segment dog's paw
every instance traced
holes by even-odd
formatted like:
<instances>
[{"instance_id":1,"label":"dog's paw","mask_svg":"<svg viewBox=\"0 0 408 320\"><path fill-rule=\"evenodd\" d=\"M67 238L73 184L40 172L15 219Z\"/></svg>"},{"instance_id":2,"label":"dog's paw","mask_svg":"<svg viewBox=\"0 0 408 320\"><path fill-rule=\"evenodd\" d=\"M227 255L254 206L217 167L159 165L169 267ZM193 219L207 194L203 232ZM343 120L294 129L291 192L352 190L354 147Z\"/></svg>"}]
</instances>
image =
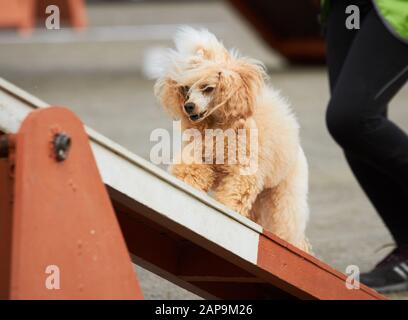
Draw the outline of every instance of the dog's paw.
<instances>
[{"instance_id":1,"label":"dog's paw","mask_svg":"<svg viewBox=\"0 0 408 320\"><path fill-rule=\"evenodd\" d=\"M188 184L193 187L206 193L207 193L213 184L214 178L212 171L207 166L203 165L194 165L179 164L175 165L172 165L169 170L174 176Z\"/></svg>"},{"instance_id":2,"label":"dog's paw","mask_svg":"<svg viewBox=\"0 0 408 320\"><path fill-rule=\"evenodd\" d=\"M248 218L250 217L250 206L245 203L242 198L234 198L236 197L226 196L226 197L221 194L217 193L215 193L214 197L216 200L232 210Z\"/></svg>"}]
</instances>

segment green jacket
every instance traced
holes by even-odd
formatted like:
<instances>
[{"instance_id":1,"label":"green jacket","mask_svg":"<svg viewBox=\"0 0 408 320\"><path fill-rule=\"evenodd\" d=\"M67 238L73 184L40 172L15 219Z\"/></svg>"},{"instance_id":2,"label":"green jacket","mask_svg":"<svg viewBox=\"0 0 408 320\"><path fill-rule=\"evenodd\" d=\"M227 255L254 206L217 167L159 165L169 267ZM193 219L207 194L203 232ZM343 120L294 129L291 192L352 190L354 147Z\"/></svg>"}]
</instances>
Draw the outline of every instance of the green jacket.
<instances>
[{"instance_id":1,"label":"green jacket","mask_svg":"<svg viewBox=\"0 0 408 320\"><path fill-rule=\"evenodd\" d=\"M372 0L374 5L374 6L382 19L384 23L391 32L404 42L408 43L408 0ZM321 0L322 6L322 21L324 21L330 9L330 0Z\"/></svg>"}]
</instances>

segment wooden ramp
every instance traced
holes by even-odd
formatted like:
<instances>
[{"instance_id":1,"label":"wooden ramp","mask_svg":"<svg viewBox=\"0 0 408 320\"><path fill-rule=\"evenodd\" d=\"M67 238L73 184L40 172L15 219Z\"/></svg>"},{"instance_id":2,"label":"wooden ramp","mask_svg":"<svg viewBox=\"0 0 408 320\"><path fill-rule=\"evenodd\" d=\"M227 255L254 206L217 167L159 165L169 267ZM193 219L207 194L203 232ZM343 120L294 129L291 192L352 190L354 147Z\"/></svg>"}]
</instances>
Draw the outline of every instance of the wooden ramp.
<instances>
[{"instance_id":1,"label":"wooden ramp","mask_svg":"<svg viewBox=\"0 0 408 320\"><path fill-rule=\"evenodd\" d=\"M3 135L3 156L6 142L16 148L13 168L8 168L0 178L0 218L2 222L0 255L8 262L0 270L0 289L5 287L3 298L142 298L136 277L129 276L130 259L135 263L184 288L205 298L238 299L384 299L384 297L364 285L352 290L346 288L346 276L266 231L253 222L228 209L209 197L183 183L167 173L87 127L82 135L78 119L68 110L61 108L48 108L47 104L0 78L0 131L8 136ZM45 275L32 275L27 271L34 261L44 259L38 267L43 267L57 255L61 266L61 289L48 291L33 289ZM37 142L53 138L47 132L72 132L71 150L65 164L51 163L49 159L41 161L42 153L47 153L49 141ZM101 179L106 187L111 206L105 203L104 188L97 187ZM26 267L24 277L14 269ZM60 239L65 233L74 244ZM62 223L49 226L51 218ZM60 224L71 226L70 231L61 228ZM14 179L14 190L6 186ZM99 236L95 241L86 231ZM90 144L84 142L87 133ZM95 159L98 170L92 168ZM90 189L89 178L95 187ZM115 229L118 221L121 232ZM42 188L47 182L52 187ZM95 208L96 198L100 202ZM37 172L36 179L31 171ZM69 290L65 289L69 280ZM12 202L8 201L11 193ZM39 176L41 170L46 171Z\"/></svg>"}]
</instances>

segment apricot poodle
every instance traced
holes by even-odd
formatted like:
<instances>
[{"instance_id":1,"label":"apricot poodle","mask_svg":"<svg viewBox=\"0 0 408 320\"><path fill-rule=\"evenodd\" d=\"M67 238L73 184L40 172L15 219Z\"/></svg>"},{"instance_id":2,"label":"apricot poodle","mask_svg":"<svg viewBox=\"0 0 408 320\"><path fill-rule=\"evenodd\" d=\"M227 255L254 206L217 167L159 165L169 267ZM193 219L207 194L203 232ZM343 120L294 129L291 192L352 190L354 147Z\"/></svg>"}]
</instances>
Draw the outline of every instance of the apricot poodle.
<instances>
[{"instance_id":1,"label":"apricot poodle","mask_svg":"<svg viewBox=\"0 0 408 320\"><path fill-rule=\"evenodd\" d=\"M248 162L228 161L236 156L236 150L229 150L230 145L244 146L246 155L252 151L251 145L240 142L233 144L226 135L221 139L224 159L215 158L218 153L208 152L214 149L214 139L205 139L204 145L207 151L197 157L180 156L170 168L171 173L188 184L207 193L211 192L215 199L244 216L251 219L278 236L303 250L310 252L310 246L305 234L309 213L307 198L308 188L308 167L299 139L299 126L287 102L269 84L263 65L258 61L243 57L233 50L228 51L214 35L206 30L198 30L188 27L182 27L175 36L175 49L169 49L157 63L158 77L155 86L155 94L163 106L173 118L180 120L183 130L193 129L205 136L210 129L221 131L254 133L256 137L256 154L250 154L249 162L255 162L254 170L248 170Z\"/></svg>"}]
</instances>

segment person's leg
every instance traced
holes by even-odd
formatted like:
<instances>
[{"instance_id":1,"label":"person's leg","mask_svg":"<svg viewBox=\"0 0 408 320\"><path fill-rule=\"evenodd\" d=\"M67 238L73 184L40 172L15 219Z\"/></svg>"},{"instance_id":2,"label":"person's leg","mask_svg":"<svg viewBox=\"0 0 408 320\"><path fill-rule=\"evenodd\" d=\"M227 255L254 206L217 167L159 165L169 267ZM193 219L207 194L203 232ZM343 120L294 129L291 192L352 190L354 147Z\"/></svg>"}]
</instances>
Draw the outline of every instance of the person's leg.
<instances>
[{"instance_id":1,"label":"person's leg","mask_svg":"<svg viewBox=\"0 0 408 320\"><path fill-rule=\"evenodd\" d=\"M349 29L345 27L345 23L347 16L346 11L346 7L356 2L352 0L333 0L330 4L330 12L328 18L325 36L327 53L326 57L328 69L330 92L332 93L336 84L344 63L346 59L354 39L358 31L357 29ZM366 5L359 5L360 13L360 20L363 21L367 13L373 8L370 0L367 0Z\"/></svg>"},{"instance_id":2,"label":"person's leg","mask_svg":"<svg viewBox=\"0 0 408 320\"><path fill-rule=\"evenodd\" d=\"M391 231L397 243L407 243L407 236L400 230L408 227L408 204L406 200L408 193L408 137L396 126L385 117L387 104L406 81L408 76L408 47L391 35L375 12L371 10L363 22L361 28L353 40L344 62L337 77L333 83L333 91L327 114L327 122L329 130L335 139L344 149L348 160L353 171L363 188Z\"/></svg>"},{"instance_id":3,"label":"person's leg","mask_svg":"<svg viewBox=\"0 0 408 320\"><path fill-rule=\"evenodd\" d=\"M382 219L395 241L397 246L401 247L408 244L408 199L406 190L403 188L393 179L384 174L368 163L356 158L351 154L345 152L345 156L350 167L359 184Z\"/></svg>"},{"instance_id":4,"label":"person's leg","mask_svg":"<svg viewBox=\"0 0 408 320\"><path fill-rule=\"evenodd\" d=\"M398 245L408 243L408 236L397 236L405 233L400 231L406 224L400 224L398 217L403 216L407 216L408 209L408 205L405 192L395 180L384 173L371 164L349 154L344 152L348 163L362 188L376 209L391 232ZM329 73L330 91L333 92L345 61L356 34L357 30L350 30L345 27L345 23L346 15L345 10L350 1L333 1L328 22L326 37L327 49L327 61ZM372 8L366 7L360 7L361 17L361 21L363 22L367 12ZM386 118L386 110L387 106L385 106L382 115Z\"/></svg>"}]
</instances>

